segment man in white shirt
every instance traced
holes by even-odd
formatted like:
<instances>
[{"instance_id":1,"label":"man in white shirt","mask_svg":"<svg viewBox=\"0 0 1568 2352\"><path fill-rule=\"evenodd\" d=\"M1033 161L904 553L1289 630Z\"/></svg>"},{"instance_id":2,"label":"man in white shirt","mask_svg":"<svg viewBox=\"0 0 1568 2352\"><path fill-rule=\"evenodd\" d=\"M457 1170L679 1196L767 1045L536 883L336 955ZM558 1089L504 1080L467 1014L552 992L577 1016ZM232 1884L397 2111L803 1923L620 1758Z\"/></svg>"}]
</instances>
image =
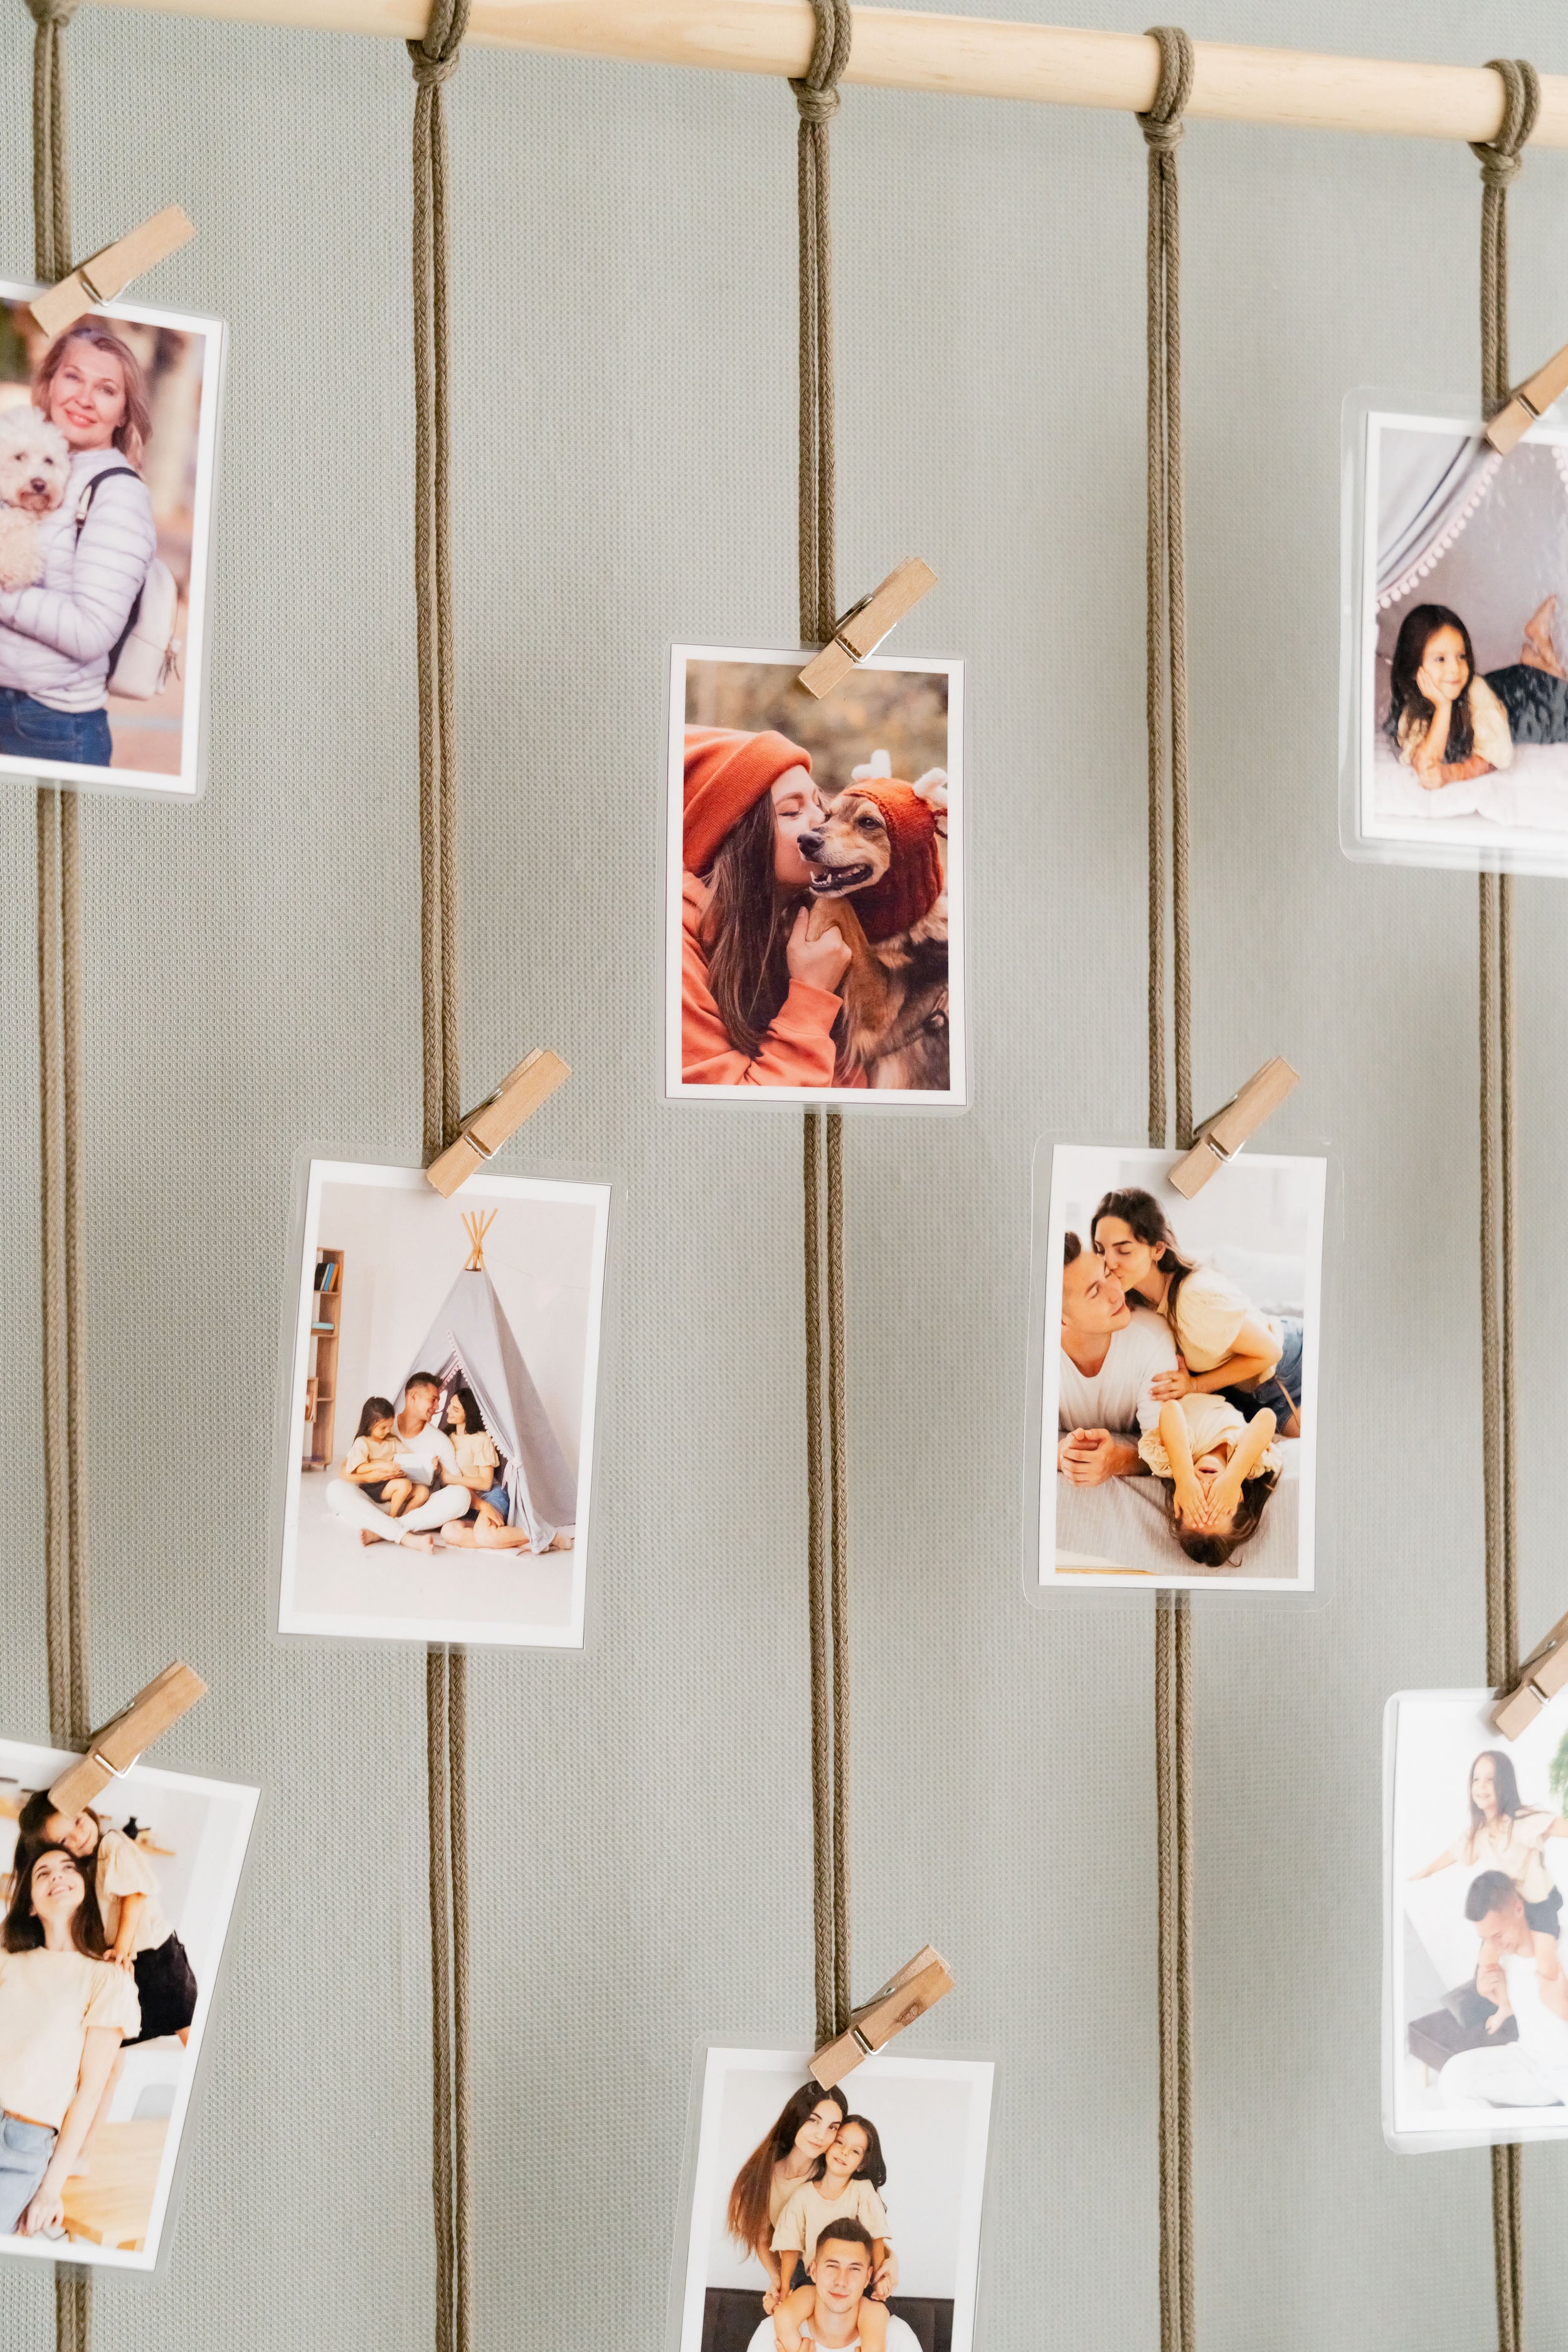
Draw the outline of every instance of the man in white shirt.
<instances>
[{"instance_id":1,"label":"man in white shirt","mask_svg":"<svg viewBox=\"0 0 1568 2352\"><path fill-rule=\"evenodd\" d=\"M804 2342L839 2352L856 2352L860 2343L859 2313L872 2279L873 2249L869 2234L859 2221L830 2221L818 2235L813 2261L808 2268L816 2291L816 2311L799 2330ZM887 2336L888 2352L920 2352L919 2342L912 2330L897 2315L889 2315ZM747 2352L773 2352L778 2340L773 2318L764 2319L751 2340Z\"/></svg>"},{"instance_id":2,"label":"man in white shirt","mask_svg":"<svg viewBox=\"0 0 1568 2352\"><path fill-rule=\"evenodd\" d=\"M1058 1390L1058 1471L1072 1483L1089 1486L1138 1473L1142 1467L1133 1432L1144 1433L1157 1425L1159 1407L1151 1391L1155 1376L1176 1368L1175 1344L1165 1319L1149 1308L1130 1308L1120 1282L1099 1255L1070 1231L1065 1235Z\"/></svg>"},{"instance_id":3,"label":"man in white shirt","mask_svg":"<svg viewBox=\"0 0 1568 2352\"><path fill-rule=\"evenodd\" d=\"M1464 2110L1476 2103L1506 2107L1568 2106L1568 1980L1559 1965L1548 1975L1538 1960L1523 1900L1516 1883L1496 1869L1479 1874L1468 1891L1465 1916L1477 1927L1482 1948L1476 1989L1497 2005L1498 2014L1489 2024L1489 2032L1511 2012L1517 2021L1518 2042L1458 2053L1443 2068L1440 2079L1446 2105Z\"/></svg>"},{"instance_id":4,"label":"man in white shirt","mask_svg":"<svg viewBox=\"0 0 1568 2352\"><path fill-rule=\"evenodd\" d=\"M426 1501L397 1518L381 1509L363 1490L344 1478L331 1481L325 1491L326 1508L334 1517L375 1540L386 1540L422 1551L434 1549L434 1529L466 1516L472 1507L471 1497L462 1483L452 1441L434 1420L442 1385L433 1374L416 1370L405 1383L403 1408L394 1422L397 1441L396 1469L431 1490Z\"/></svg>"}]
</instances>

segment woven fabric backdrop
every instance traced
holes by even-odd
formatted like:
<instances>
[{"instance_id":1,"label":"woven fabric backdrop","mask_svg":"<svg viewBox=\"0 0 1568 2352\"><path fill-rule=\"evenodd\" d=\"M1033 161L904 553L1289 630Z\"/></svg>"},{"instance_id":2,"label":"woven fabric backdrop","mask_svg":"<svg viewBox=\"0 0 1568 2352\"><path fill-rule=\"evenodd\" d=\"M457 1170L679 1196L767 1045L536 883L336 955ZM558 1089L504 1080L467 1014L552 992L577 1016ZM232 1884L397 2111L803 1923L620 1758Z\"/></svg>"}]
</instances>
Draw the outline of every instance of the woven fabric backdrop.
<instances>
[{"instance_id":1,"label":"woven fabric backdrop","mask_svg":"<svg viewBox=\"0 0 1568 2352\"><path fill-rule=\"evenodd\" d=\"M663 670L669 637L786 646L795 596L795 110L768 81L471 51L449 93L457 180L456 336L466 1094L549 1042L576 1073L500 1163L620 1185L603 1371L590 1640L581 1657L478 1653L471 1670L480 2343L507 2352L655 2352L663 2326L693 2043L807 2033L811 1991L798 1118L658 1101ZM159 1760L255 1780L268 1790L166 2274L104 2284L96 2352L411 2352L430 2338L423 1663L390 1649L277 1645L268 1637L270 1457L295 1155L416 1154L419 1133L407 152L413 89L402 44L83 9L70 33L78 247L87 250L180 196L200 226L147 298L227 316L234 335L221 449L210 784L193 810L94 801L87 808L94 1698L101 1716L172 1656L190 1659L213 1694ZM841 583L846 602L898 558L925 554L942 575L899 639L969 660L974 1108L966 1117L849 1121L857 1989L861 1995L929 1935L959 1990L919 2038L1000 2061L979 2339L987 2352L1147 2350L1156 2338L1155 1962L1151 1602L1028 1610L1019 1595L1031 1155L1039 1135L1137 1139L1142 1128L1143 151L1114 116L850 90L835 131ZM1483 1669L1475 1115L1475 885L1467 877L1352 866L1336 845L1341 399L1348 386L1465 394L1477 384L1478 172L1463 147L1194 124L1183 147L1193 619L1195 1057L1200 1112L1271 1052L1307 1074L1275 1147L1342 1156L1343 1234L1332 1244L1314 1614L1201 1596L1195 1604L1199 2332L1207 2352L1473 2352L1493 2339L1488 2158L1394 2158L1378 2103L1381 1716L1407 1685L1475 1684ZM1 1721L45 1736L30 793L0 787L0 1308L8 1339ZM1543 1631L1563 1603L1563 885L1521 888L1523 1633ZM1194 35L1479 62L1500 49L1563 69L1562 15L1543 4L1284 10L1201 0ZM1510 206L1519 364L1538 364L1565 331L1560 296L1568 155L1531 157ZM1531 2352L1568 2347L1567 2148L1525 2159ZM30 250L26 101L31 25L18 1L1 43L0 260L20 275ZM0 2335L17 2352L52 2344L47 2273L0 2264Z\"/></svg>"}]
</instances>

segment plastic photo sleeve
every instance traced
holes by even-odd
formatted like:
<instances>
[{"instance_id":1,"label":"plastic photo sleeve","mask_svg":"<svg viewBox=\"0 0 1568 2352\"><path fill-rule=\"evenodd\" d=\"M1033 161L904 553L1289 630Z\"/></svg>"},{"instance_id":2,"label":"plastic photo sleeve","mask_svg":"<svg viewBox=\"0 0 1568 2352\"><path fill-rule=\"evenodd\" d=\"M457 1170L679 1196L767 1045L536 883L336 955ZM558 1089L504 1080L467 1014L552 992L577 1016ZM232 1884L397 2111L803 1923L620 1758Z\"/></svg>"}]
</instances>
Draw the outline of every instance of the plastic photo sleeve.
<instances>
[{"instance_id":1,"label":"plastic photo sleeve","mask_svg":"<svg viewBox=\"0 0 1568 2352\"><path fill-rule=\"evenodd\" d=\"M1568 2140L1568 1978L1562 1960L1563 1888L1568 1884L1568 1694L1558 1695L1512 1742L1493 1727L1490 1692L1403 1692L1389 1701L1385 1715L1385 1836L1384 2118L1390 2146L1409 2152L1537 2139Z\"/></svg>"},{"instance_id":2,"label":"plastic photo sleeve","mask_svg":"<svg viewBox=\"0 0 1568 2352\"><path fill-rule=\"evenodd\" d=\"M1461 401L1433 414L1359 393L1345 402L1341 799L1342 845L1349 855L1401 863L1559 875L1568 873L1568 428L1554 410L1505 457L1482 439L1480 418Z\"/></svg>"},{"instance_id":3,"label":"plastic photo sleeve","mask_svg":"<svg viewBox=\"0 0 1568 2352\"><path fill-rule=\"evenodd\" d=\"M973 2352L986 2154L994 2071L991 2061L872 2056L828 2092L808 2076L806 2052L710 2047L700 2053L682 2225L672 2280L668 2352L775 2352L774 2306L783 2295L805 2340L842 2346L868 2342L885 2312L887 2352Z\"/></svg>"},{"instance_id":4,"label":"plastic photo sleeve","mask_svg":"<svg viewBox=\"0 0 1568 2352\"><path fill-rule=\"evenodd\" d=\"M809 654L677 646L672 649L667 748L667 842L663 929L666 1098L710 1103L951 1108L968 1102L964 973L963 667L960 662L870 656L820 701L797 681Z\"/></svg>"},{"instance_id":5,"label":"plastic photo sleeve","mask_svg":"<svg viewBox=\"0 0 1568 2352\"><path fill-rule=\"evenodd\" d=\"M1321 1284L1327 1163L1324 1159L1240 1152L1190 1201L1167 1181L1177 1154L1127 1147L1060 1145L1037 1158L1034 1399L1038 1405L1038 1538L1026 1573L1029 1595L1165 1588L1289 1595L1312 1592Z\"/></svg>"},{"instance_id":6,"label":"plastic photo sleeve","mask_svg":"<svg viewBox=\"0 0 1568 2352\"><path fill-rule=\"evenodd\" d=\"M279 1416L279 1633L580 1649L588 1576L598 1359L610 1192L605 1185L477 1174L446 1200L417 1169L312 1160L292 1276L295 1304Z\"/></svg>"},{"instance_id":7,"label":"plastic photo sleeve","mask_svg":"<svg viewBox=\"0 0 1568 2352\"><path fill-rule=\"evenodd\" d=\"M191 800L205 785L210 544L225 328L213 320L120 304L96 308L56 338L43 334L26 306L30 287L0 284L0 772L86 788Z\"/></svg>"},{"instance_id":8,"label":"plastic photo sleeve","mask_svg":"<svg viewBox=\"0 0 1568 2352\"><path fill-rule=\"evenodd\" d=\"M152 2272L164 2245L184 2133L257 1807L258 1790L136 1765L113 1781L101 1805L68 1818L50 1812L47 1791L73 1759L65 1752L0 1740L0 1884L8 1903L0 1960L0 2107L6 2115L5 2166L0 2169L0 2256Z\"/></svg>"}]
</instances>

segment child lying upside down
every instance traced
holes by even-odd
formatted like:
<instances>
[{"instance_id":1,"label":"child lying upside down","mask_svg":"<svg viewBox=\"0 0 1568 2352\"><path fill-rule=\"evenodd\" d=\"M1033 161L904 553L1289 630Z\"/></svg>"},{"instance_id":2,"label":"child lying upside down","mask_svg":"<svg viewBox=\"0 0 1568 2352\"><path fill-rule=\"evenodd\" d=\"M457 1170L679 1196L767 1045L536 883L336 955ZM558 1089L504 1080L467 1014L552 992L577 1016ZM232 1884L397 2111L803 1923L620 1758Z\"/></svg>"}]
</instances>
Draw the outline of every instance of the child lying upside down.
<instances>
[{"instance_id":1,"label":"child lying upside down","mask_svg":"<svg viewBox=\"0 0 1568 2352\"><path fill-rule=\"evenodd\" d=\"M1162 1404L1157 1429L1140 1439L1139 1454L1166 1487L1167 1514L1184 1555L1202 1566L1219 1567L1257 1530L1283 1465L1274 1442L1277 1425L1274 1412L1265 1407L1248 1421L1221 1394L1190 1391L1184 1398Z\"/></svg>"}]
</instances>

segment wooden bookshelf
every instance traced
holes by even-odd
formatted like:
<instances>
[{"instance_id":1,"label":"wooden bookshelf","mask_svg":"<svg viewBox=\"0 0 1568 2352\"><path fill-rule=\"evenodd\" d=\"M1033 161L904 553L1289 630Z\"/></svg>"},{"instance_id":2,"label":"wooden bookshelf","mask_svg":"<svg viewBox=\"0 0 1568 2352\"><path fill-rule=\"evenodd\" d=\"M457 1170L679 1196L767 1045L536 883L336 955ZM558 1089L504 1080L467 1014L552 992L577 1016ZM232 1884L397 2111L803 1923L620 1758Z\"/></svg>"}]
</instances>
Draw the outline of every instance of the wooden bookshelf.
<instances>
[{"instance_id":1,"label":"wooden bookshelf","mask_svg":"<svg viewBox=\"0 0 1568 2352\"><path fill-rule=\"evenodd\" d=\"M331 1464L334 1453L335 1408L343 1273L343 1252L321 1247L319 1251L311 1303L311 1345L303 1413L302 1468L307 1471L326 1469Z\"/></svg>"}]
</instances>

